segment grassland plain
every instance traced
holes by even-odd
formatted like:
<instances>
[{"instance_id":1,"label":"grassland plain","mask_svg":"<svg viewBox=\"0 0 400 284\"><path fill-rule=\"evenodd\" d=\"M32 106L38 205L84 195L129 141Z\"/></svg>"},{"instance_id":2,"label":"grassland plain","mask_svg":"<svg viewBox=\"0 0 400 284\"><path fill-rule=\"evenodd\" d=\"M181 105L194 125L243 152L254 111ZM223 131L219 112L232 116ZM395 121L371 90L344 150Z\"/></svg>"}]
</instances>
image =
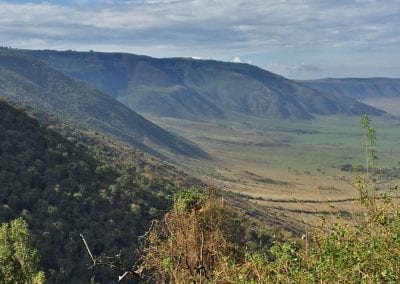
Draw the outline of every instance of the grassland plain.
<instances>
[{"instance_id":1,"label":"grassland plain","mask_svg":"<svg viewBox=\"0 0 400 284\"><path fill-rule=\"evenodd\" d=\"M259 209L265 208L272 209L283 216L303 222L314 222L321 215L331 216L333 211L345 215L357 214L358 209L354 202L357 192L351 184L353 172L340 170L343 165L350 164L355 166L364 164L364 137L358 117L345 117L335 116L323 117L310 121L288 121L242 117L233 118L229 121L223 120L191 121L187 120L146 116L152 121L195 142L215 158L211 161L181 160L180 162L189 171L209 182L214 183L227 190L239 193ZM379 167L393 170L399 174L400 162L400 120L386 118L373 118L373 124L377 131ZM399 185L399 178L395 177L382 186Z\"/></svg>"}]
</instances>

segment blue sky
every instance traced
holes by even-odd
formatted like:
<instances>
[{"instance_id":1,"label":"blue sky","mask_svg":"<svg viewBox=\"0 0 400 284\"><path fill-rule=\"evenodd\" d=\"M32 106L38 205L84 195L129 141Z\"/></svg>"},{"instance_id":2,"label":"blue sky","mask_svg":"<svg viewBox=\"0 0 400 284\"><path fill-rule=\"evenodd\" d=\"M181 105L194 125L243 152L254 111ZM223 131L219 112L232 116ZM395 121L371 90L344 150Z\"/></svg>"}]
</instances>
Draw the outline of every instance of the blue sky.
<instances>
[{"instance_id":1,"label":"blue sky","mask_svg":"<svg viewBox=\"0 0 400 284\"><path fill-rule=\"evenodd\" d=\"M287 77L301 79L328 77L400 77L400 0L394 0L258 0L119 0L27 1L20 0L8 1L0 1L0 45L21 48L66 50L64 49L127 52L158 57L188 57L250 63Z\"/></svg>"}]
</instances>

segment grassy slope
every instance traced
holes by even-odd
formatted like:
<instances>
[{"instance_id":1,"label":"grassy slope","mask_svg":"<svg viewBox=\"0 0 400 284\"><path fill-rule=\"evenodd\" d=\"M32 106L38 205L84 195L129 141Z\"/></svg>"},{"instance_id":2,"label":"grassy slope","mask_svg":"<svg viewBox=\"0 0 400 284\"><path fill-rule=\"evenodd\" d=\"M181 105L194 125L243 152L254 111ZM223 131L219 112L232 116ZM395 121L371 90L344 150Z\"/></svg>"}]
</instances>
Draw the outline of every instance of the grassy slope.
<instances>
[{"instance_id":1,"label":"grassy slope","mask_svg":"<svg viewBox=\"0 0 400 284\"><path fill-rule=\"evenodd\" d=\"M26 57L9 50L4 49L0 51L0 95L38 109L57 114L76 123L76 124L112 135L143 150L157 155L161 153L170 152L195 157L206 157L205 153L198 148L182 138L172 135L144 118L112 98L88 86L84 83L77 82L52 69L41 62Z\"/></svg>"}]
</instances>

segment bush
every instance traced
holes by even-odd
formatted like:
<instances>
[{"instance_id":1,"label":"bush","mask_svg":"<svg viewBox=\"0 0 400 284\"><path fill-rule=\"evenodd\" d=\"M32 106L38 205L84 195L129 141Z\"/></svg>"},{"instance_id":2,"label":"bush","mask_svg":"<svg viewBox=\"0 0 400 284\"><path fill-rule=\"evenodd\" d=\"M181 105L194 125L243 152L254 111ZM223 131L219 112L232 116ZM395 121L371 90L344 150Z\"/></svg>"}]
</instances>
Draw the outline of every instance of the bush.
<instances>
[{"instance_id":1,"label":"bush","mask_svg":"<svg viewBox=\"0 0 400 284\"><path fill-rule=\"evenodd\" d=\"M38 267L39 259L38 251L33 247L33 243L29 233L28 227L26 223L22 218L18 218L9 223L2 224L0 228L0 283L44 283L44 272L40 271Z\"/></svg>"},{"instance_id":2,"label":"bush","mask_svg":"<svg viewBox=\"0 0 400 284\"><path fill-rule=\"evenodd\" d=\"M242 227L232 224L239 216L221 201L209 198L197 190L190 190L185 192L181 192L176 195L174 209L167 213L162 220L155 225L149 232L147 239L148 245L144 250L143 261L143 266L147 271L147 277L153 281L181 283L186 282L218 281L222 277L224 271L229 267L232 260L239 261L245 257L244 252L232 239L241 237L245 235Z\"/></svg>"}]
</instances>

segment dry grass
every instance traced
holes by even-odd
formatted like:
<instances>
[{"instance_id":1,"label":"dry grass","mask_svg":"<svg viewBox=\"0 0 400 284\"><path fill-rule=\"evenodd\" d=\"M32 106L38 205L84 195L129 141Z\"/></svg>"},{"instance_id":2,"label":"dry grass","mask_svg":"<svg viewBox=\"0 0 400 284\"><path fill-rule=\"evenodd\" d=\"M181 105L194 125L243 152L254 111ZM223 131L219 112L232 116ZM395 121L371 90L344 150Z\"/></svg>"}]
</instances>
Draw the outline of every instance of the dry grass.
<instances>
[{"instance_id":1,"label":"dry grass","mask_svg":"<svg viewBox=\"0 0 400 284\"><path fill-rule=\"evenodd\" d=\"M291 239L275 239L268 245L263 245L250 249L243 245L244 231L236 229L243 223L237 222L239 215L223 202L212 199L198 199L194 194L186 195L186 199L191 206L180 206L182 199L176 201L174 210L168 213L160 223L152 229L149 235L143 264L150 281L161 283L167 282L174 283L398 283L400 276L400 245L399 234L400 214L396 205L384 195L378 197L372 193L369 182L360 178L355 181L355 186L359 191L359 204L363 209L364 214L351 217L358 226L353 226L339 216L331 223L325 218L321 218L322 224L305 233L302 239L296 242Z\"/></svg>"}]
</instances>

